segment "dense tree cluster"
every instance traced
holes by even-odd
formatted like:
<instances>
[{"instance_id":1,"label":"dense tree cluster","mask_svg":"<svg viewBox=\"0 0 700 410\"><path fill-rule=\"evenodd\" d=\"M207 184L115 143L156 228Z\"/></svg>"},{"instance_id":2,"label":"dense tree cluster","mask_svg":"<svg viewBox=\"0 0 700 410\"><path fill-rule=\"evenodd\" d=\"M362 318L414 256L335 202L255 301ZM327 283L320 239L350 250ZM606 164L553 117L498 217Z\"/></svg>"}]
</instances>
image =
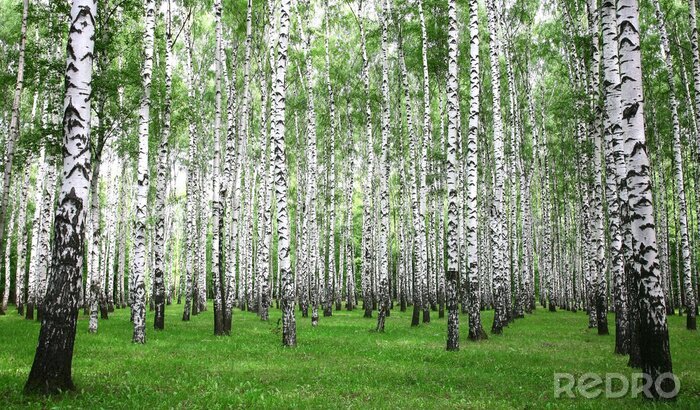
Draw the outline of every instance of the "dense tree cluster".
<instances>
[{"instance_id":1,"label":"dense tree cluster","mask_svg":"<svg viewBox=\"0 0 700 410\"><path fill-rule=\"evenodd\" d=\"M165 306L178 304L184 322L213 305L215 335L235 333L234 309L250 310L269 321L269 309L282 309L282 345L295 347L297 314L319 327L336 310L362 308L367 319L377 314L376 330L383 331L393 308L413 309L411 327L447 316L447 350L459 350L461 317L472 341L487 338L479 311L493 308L492 335L504 334L508 325L537 307L587 312L582 324L608 335L608 312L615 312L615 353L629 355L631 365L653 375L672 371L666 315L686 314L688 330L696 330L700 219L700 55L695 1L585 0L535 1L382 0L378 1L136 0L0 1L0 134L5 148L0 216L1 313L14 301L18 313L42 323L36 355L26 390L52 392L72 388L71 363L79 308L90 316L90 333L116 309L130 308L134 343L145 343L150 318L156 330L166 330Z\"/></svg>"}]
</instances>

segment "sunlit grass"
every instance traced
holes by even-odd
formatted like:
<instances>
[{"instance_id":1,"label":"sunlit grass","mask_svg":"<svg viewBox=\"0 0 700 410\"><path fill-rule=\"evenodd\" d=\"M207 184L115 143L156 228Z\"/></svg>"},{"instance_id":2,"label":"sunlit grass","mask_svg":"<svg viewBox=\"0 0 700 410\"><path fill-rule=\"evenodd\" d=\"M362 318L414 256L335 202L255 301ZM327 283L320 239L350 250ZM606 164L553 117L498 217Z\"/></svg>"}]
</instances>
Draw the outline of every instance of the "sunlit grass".
<instances>
[{"instance_id":1,"label":"sunlit grass","mask_svg":"<svg viewBox=\"0 0 700 410\"><path fill-rule=\"evenodd\" d=\"M631 408L655 405L640 398L627 398L611 400L553 399L553 374L560 371L576 374L613 372L629 374L625 358L613 354L614 336L599 337L594 330L588 330L585 314L562 311L553 313L540 309L506 328L503 335L476 343L467 340L466 315L461 318L461 351L445 352L446 323L434 313L432 324L410 328L410 312L393 311L383 334L374 332L375 320L363 319L361 310L337 312L330 318L321 317L319 328L311 328L310 320L297 315L298 348L283 348L278 327L279 311L272 308L269 322L262 322L252 313L234 311L233 334L229 337L213 337L213 318L211 308L186 323L181 321L181 305L167 306L165 332L152 331L152 312L148 317L149 323L146 346L132 344L128 310L118 310L106 322L101 320L98 335L87 334L87 321L83 316L79 322L73 371L77 391L49 398L23 396L21 391L31 365L40 324L22 319L10 309L7 316L0 317L0 408L220 408L224 407L327 408L516 408L565 407L588 408ZM671 406L682 408L700 408L700 334L686 331L684 318L671 317L670 328L674 370L681 381L681 396ZM486 330L490 328L493 312L484 312L482 316ZM610 315L610 327L614 331L614 317Z\"/></svg>"}]
</instances>

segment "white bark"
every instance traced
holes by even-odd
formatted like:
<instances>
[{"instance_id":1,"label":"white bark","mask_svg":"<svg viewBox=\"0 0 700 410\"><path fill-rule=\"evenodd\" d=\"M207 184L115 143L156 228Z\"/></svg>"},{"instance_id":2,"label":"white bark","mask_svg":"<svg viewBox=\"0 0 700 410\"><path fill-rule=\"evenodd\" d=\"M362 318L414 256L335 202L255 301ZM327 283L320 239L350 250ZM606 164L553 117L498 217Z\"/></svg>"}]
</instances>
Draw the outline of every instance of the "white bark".
<instances>
[{"instance_id":1,"label":"white bark","mask_svg":"<svg viewBox=\"0 0 700 410\"><path fill-rule=\"evenodd\" d=\"M146 298L144 281L146 268L146 234L147 206L149 183L148 160L148 146L150 115L150 98L153 64L155 17L155 0L145 0L144 61L141 74L143 93L141 100L139 114L139 153L137 171L136 221L134 232L134 238L133 269L131 273L134 277L135 290L133 311L134 329L132 341L136 343L145 343L145 320L146 313L145 308Z\"/></svg>"}]
</instances>

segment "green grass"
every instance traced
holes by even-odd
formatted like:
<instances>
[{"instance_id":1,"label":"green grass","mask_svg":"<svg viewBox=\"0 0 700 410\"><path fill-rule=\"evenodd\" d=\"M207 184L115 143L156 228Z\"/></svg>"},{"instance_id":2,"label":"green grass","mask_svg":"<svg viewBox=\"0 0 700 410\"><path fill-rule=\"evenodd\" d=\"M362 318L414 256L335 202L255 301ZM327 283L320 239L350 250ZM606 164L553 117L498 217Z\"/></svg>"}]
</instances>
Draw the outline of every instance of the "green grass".
<instances>
[{"instance_id":1,"label":"green grass","mask_svg":"<svg viewBox=\"0 0 700 410\"><path fill-rule=\"evenodd\" d=\"M487 341L473 343L466 339L466 317L462 316L461 351L445 352L446 322L434 313L432 324L410 328L410 312L393 311L383 334L372 332L376 319L363 319L361 311L335 312L332 318L321 317L319 328L312 328L309 320L297 316L298 348L283 349L277 327L280 311L272 309L270 323L261 322L254 314L235 311L232 337L214 337L211 310L194 317L190 323L181 322L181 305L167 307L165 332L152 331L152 312L148 314L147 345L135 345L130 342L132 332L127 310L116 311L107 321L101 321L98 335L87 334L87 320L81 316L78 327L72 375L78 390L49 398L23 395L21 391L33 359L39 328L38 323L21 319L11 309L8 315L0 318L0 408L121 408L128 409L256 407L293 408L446 408L620 408L651 407L700 408L700 335L686 331L684 317L669 318L674 370L681 381L681 396L672 404L661 404L628 397L614 400L553 399L553 373L566 372L575 374L616 372L630 374L625 358L613 354L614 336L601 337L588 328L585 313L551 312L540 309L506 328L502 336L490 336ZM493 312L483 312L485 327L490 328ZM611 329L615 319L610 316Z\"/></svg>"}]
</instances>

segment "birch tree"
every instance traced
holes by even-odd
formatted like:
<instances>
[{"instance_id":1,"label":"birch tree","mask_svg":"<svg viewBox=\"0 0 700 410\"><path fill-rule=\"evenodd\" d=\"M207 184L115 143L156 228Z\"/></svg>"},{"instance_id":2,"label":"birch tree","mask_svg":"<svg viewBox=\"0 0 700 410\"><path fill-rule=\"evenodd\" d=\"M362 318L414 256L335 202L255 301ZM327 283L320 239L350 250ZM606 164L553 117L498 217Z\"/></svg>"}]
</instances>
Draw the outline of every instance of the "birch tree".
<instances>
[{"instance_id":1,"label":"birch tree","mask_svg":"<svg viewBox=\"0 0 700 410\"><path fill-rule=\"evenodd\" d=\"M16 80L12 103L12 110L9 130L9 134L5 141L5 149L2 192L0 202L0 252L2 252L2 244L5 237L5 224L7 207L8 207L11 179L12 168L16 145L19 140L20 132L20 119L21 97L24 85L25 54L27 39L27 24L29 9L29 0L23 0L22 18Z\"/></svg>"},{"instance_id":2,"label":"birch tree","mask_svg":"<svg viewBox=\"0 0 700 410\"><path fill-rule=\"evenodd\" d=\"M136 343L145 343L145 314L146 292L144 283L146 267L146 230L147 206L149 183L148 160L148 145L150 118L150 99L153 64L155 20L155 0L145 0L144 4L145 12L144 51L144 61L141 73L143 92L140 104L139 117L139 148L136 205L136 221L134 231L134 244L133 269L131 273L134 277L134 305L132 306L134 323L134 329L132 341Z\"/></svg>"},{"instance_id":3,"label":"birch tree","mask_svg":"<svg viewBox=\"0 0 700 410\"><path fill-rule=\"evenodd\" d=\"M274 75L272 121L272 159L274 164L275 196L277 204L277 209L278 259L282 291L281 300L282 311L283 345L290 347L296 346L296 324L294 314L295 291L291 268L290 247L290 226L287 205L287 169L285 157L285 105L287 57L289 38L290 10L290 0L282 0L279 6L280 17L279 24L276 68Z\"/></svg>"},{"instance_id":4,"label":"birch tree","mask_svg":"<svg viewBox=\"0 0 700 410\"><path fill-rule=\"evenodd\" d=\"M63 180L54 223L55 241L52 260L52 277L48 285L38 344L30 373L24 388L25 392L55 393L74 389L71 373L73 352L79 303L79 291L81 284L81 272L85 247L85 223L90 181L90 137L92 65L93 61L96 9L96 0L74 0L70 12L70 27L68 39L63 124Z\"/></svg>"},{"instance_id":5,"label":"birch tree","mask_svg":"<svg viewBox=\"0 0 700 410\"><path fill-rule=\"evenodd\" d=\"M661 287L649 170L649 161L646 148L644 124L644 108L639 30L639 7L636 0L619 0L617 6L617 16L621 85L622 132L626 162L626 175L631 229L634 246L632 250L633 264L631 272L632 278L637 284L638 293L634 299L639 309L639 339L642 370L654 380L661 374L672 372L665 303ZM659 388L665 392L673 391L674 378L664 378ZM659 392L655 386L651 393L658 398Z\"/></svg>"},{"instance_id":6,"label":"birch tree","mask_svg":"<svg viewBox=\"0 0 700 410\"><path fill-rule=\"evenodd\" d=\"M457 129L459 100L458 95L458 74L457 59L458 37L456 0L448 0L448 63L447 86L448 123L447 174L447 194L448 198L447 221L447 272L446 301L448 313L447 350L459 351L459 317L457 283L459 260L458 237L458 195L457 191L458 173L457 155L458 147L458 140Z\"/></svg>"}]
</instances>

